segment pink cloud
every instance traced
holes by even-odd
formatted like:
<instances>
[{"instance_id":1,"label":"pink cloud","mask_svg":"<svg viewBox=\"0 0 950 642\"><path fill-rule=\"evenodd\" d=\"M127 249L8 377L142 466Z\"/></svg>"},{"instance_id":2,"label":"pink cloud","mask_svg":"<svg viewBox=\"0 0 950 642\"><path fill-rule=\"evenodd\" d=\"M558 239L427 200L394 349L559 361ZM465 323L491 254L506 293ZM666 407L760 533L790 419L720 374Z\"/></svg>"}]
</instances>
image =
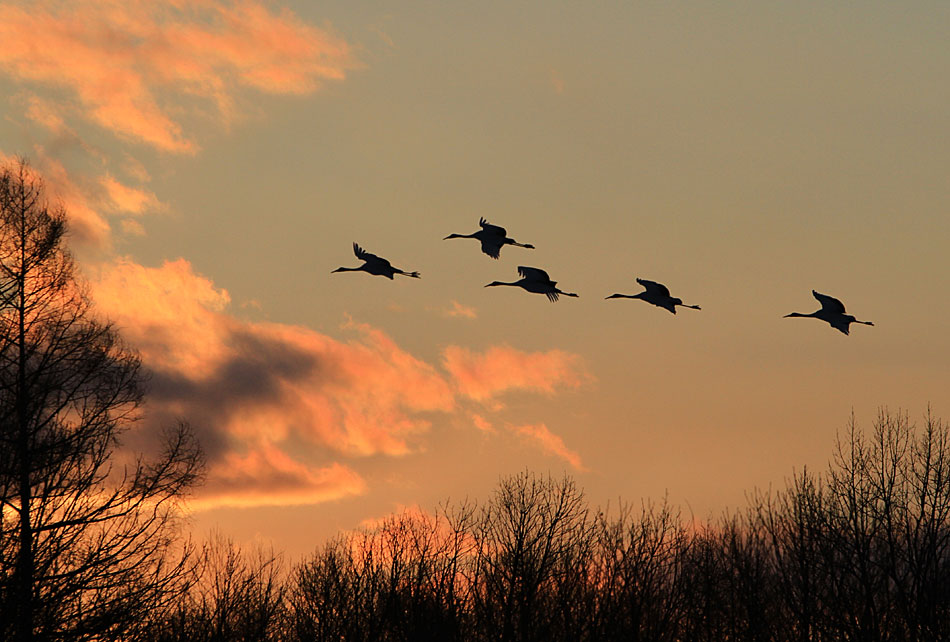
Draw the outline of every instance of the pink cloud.
<instances>
[{"instance_id":1,"label":"pink cloud","mask_svg":"<svg viewBox=\"0 0 950 642\"><path fill-rule=\"evenodd\" d=\"M525 425L516 427L512 430L537 444L543 450L564 460L572 466L577 471L586 471L578 454L567 447L561 437L551 432L544 423L532 425Z\"/></svg>"},{"instance_id":2,"label":"pink cloud","mask_svg":"<svg viewBox=\"0 0 950 642\"><path fill-rule=\"evenodd\" d=\"M528 353L508 347L492 347L480 354L459 346L450 346L443 351L443 365L450 374L456 387L461 394L479 401L490 400L493 396L512 389L523 389L552 394L558 386L577 387L590 377L580 364L579 357L560 350Z\"/></svg>"},{"instance_id":3,"label":"pink cloud","mask_svg":"<svg viewBox=\"0 0 950 642\"><path fill-rule=\"evenodd\" d=\"M102 249L110 246L112 239L112 226L104 213L116 213L137 216L151 210L161 210L164 206L150 190L125 185L109 174L104 175L93 181L79 177L68 171L64 164L48 154L44 148L37 145L35 163L30 163L30 168L35 177L44 183L46 200L53 206L62 206L66 214L72 241L87 246ZM123 230L131 234L143 234L144 230L140 223L125 220L120 223ZM0 163L8 167L17 163L15 158L0 153Z\"/></svg>"},{"instance_id":4,"label":"pink cloud","mask_svg":"<svg viewBox=\"0 0 950 642\"><path fill-rule=\"evenodd\" d=\"M115 323L124 338L139 351L151 378L145 429L185 418L195 427L211 462L208 487L198 498L207 503L240 503L241 487L250 489L248 502L301 502L351 494L360 487L354 477L337 468L332 475L306 466L287 453L308 452L323 458L359 458L372 455L401 456L419 450L436 414L456 413L462 400L511 389L553 391L557 386L577 384L584 376L576 367L575 358L559 351L526 354L510 348L491 349L477 356L459 347L448 347L445 371L407 352L382 331L367 324L348 322L343 329L348 337L340 340L302 326L241 320L229 314L230 294L196 272L183 258L150 268L123 258L102 267L91 283L91 292L101 313ZM474 362L475 376L460 375L460 363ZM473 419L482 430L492 430L489 421L476 414ZM252 480L260 478L260 487L275 490L254 494Z\"/></svg>"},{"instance_id":5,"label":"pink cloud","mask_svg":"<svg viewBox=\"0 0 950 642\"><path fill-rule=\"evenodd\" d=\"M45 195L49 204L54 207L61 206L65 209L70 232L74 240L95 246L103 246L108 242L110 231L109 223L97 212L97 204L84 187L74 181L60 162L48 156L38 147L38 165L29 165L29 170L35 178L42 181L46 188ZM17 159L0 152L0 164L9 167L18 163Z\"/></svg>"},{"instance_id":6,"label":"pink cloud","mask_svg":"<svg viewBox=\"0 0 950 642\"><path fill-rule=\"evenodd\" d=\"M355 65L347 42L327 31L306 24L286 8L275 12L259 1L216 2L201 0L193 2L133 0L126 2L36 0L0 4L0 70L20 81L68 89L74 94L85 117L116 134L169 152L194 153L198 147L171 114L180 112L182 104L193 97L210 100L227 122L235 116L235 93L242 85L271 93L310 93L327 80L339 80ZM58 115L31 104L32 118L48 127L57 124Z\"/></svg>"},{"instance_id":7,"label":"pink cloud","mask_svg":"<svg viewBox=\"0 0 950 642\"><path fill-rule=\"evenodd\" d=\"M264 445L245 454L228 453L210 466L207 483L199 489L199 494L188 502L190 510L200 510L225 506L234 507L250 507L268 505L282 506L320 503L362 494L366 491L365 481L353 470L339 463L321 468L310 467L289 457L286 453L272 446Z\"/></svg>"},{"instance_id":8,"label":"pink cloud","mask_svg":"<svg viewBox=\"0 0 950 642\"><path fill-rule=\"evenodd\" d=\"M126 219L120 223L122 231L129 236L145 236L145 231L144 226L136 220Z\"/></svg>"},{"instance_id":9,"label":"pink cloud","mask_svg":"<svg viewBox=\"0 0 950 642\"><path fill-rule=\"evenodd\" d=\"M157 411L206 418L220 437L256 438L263 434L273 442L294 437L349 455L402 455L411 451L410 440L429 429L429 421L419 413L453 410L453 390L435 368L404 351L382 332L367 325L351 324L356 336L346 343L303 327L283 324L242 322L225 311L230 301L228 293L194 272L186 260L167 262L159 268L147 268L125 259L103 269L92 289L100 310L117 324L129 342L140 350L145 364L153 374L154 403Z\"/></svg>"},{"instance_id":10,"label":"pink cloud","mask_svg":"<svg viewBox=\"0 0 950 642\"><path fill-rule=\"evenodd\" d=\"M148 190L131 187L120 182L108 174L100 178L100 184L105 189L110 208L116 211L137 215L149 210L159 208L161 204L155 194Z\"/></svg>"},{"instance_id":11,"label":"pink cloud","mask_svg":"<svg viewBox=\"0 0 950 642\"><path fill-rule=\"evenodd\" d=\"M32 121L40 125L54 133L60 133L67 130L65 123L60 111L57 106L32 94L26 99L27 105L26 116Z\"/></svg>"},{"instance_id":12,"label":"pink cloud","mask_svg":"<svg viewBox=\"0 0 950 642\"><path fill-rule=\"evenodd\" d=\"M453 300L450 307L442 311L443 316L454 318L459 318L474 319L478 317L475 308L461 304L457 301Z\"/></svg>"},{"instance_id":13,"label":"pink cloud","mask_svg":"<svg viewBox=\"0 0 950 642\"><path fill-rule=\"evenodd\" d=\"M476 428L483 432L490 433L494 433L496 432L491 423L491 422L486 419L482 416L476 413L472 413L472 421Z\"/></svg>"},{"instance_id":14,"label":"pink cloud","mask_svg":"<svg viewBox=\"0 0 950 642\"><path fill-rule=\"evenodd\" d=\"M140 351L150 368L162 371L182 371L200 377L209 375L226 357L227 347L222 342L224 317L220 316L231 300L226 290L216 288L210 280L193 273L190 264L182 259L166 263L160 268L147 268L128 259L119 259L114 264L103 266L94 283L93 294L102 313L115 323L126 340Z\"/></svg>"}]
</instances>

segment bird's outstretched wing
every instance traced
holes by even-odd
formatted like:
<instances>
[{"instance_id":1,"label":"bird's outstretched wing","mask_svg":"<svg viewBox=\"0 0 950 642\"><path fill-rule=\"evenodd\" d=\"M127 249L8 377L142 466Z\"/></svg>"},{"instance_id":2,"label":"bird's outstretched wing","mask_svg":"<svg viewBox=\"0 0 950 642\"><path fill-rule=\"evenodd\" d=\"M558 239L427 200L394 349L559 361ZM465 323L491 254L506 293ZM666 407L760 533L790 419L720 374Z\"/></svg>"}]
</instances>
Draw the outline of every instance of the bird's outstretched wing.
<instances>
[{"instance_id":1,"label":"bird's outstretched wing","mask_svg":"<svg viewBox=\"0 0 950 642\"><path fill-rule=\"evenodd\" d=\"M502 243L496 241L491 239L481 239L481 248L484 253L494 259L499 259Z\"/></svg>"},{"instance_id":2,"label":"bird's outstretched wing","mask_svg":"<svg viewBox=\"0 0 950 642\"><path fill-rule=\"evenodd\" d=\"M819 301L823 309L836 314L845 314L845 307L841 301L831 296L825 295L813 290L812 292L814 297Z\"/></svg>"},{"instance_id":3,"label":"bird's outstretched wing","mask_svg":"<svg viewBox=\"0 0 950 642\"><path fill-rule=\"evenodd\" d=\"M649 292L665 297L670 297L670 292L665 285L645 279L638 278L635 280Z\"/></svg>"},{"instance_id":4,"label":"bird's outstretched wing","mask_svg":"<svg viewBox=\"0 0 950 642\"><path fill-rule=\"evenodd\" d=\"M483 217L481 217L479 223L483 230L492 234L503 238L507 236L506 228L491 224Z\"/></svg>"},{"instance_id":5,"label":"bird's outstretched wing","mask_svg":"<svg viewBox=\"0 0 950 642\"><path fill-rule=\"evenodd\" d=\"M367 252L361 248L355 241L353 244L354 253L357 258L368 263L376 263L390 265L389 261L371 253Z\"/></svg>"},{"instance_id":6,"label":"bird's outstretched wing","mask_svg":"<svg viewBox=\"0 0 950 642\"><path fill-rule=\"evenodd\" d=\"M843 317L837 317L832 319L829 323L832 327L838 330L846 335L849 335L849 327L850 321Z\"/></svg>"},{"instance_id":7,"label":"bird's outstretched wing","mask_svg":"<svg viewBox=\"0 0 950 642\"><path fill-rule=\"evenodd\" d=\"M526 279L539 282L555 284L544 270L536 268L523 266L519 266L518 271L519 275Z\"/></svg>"}]
</instances>

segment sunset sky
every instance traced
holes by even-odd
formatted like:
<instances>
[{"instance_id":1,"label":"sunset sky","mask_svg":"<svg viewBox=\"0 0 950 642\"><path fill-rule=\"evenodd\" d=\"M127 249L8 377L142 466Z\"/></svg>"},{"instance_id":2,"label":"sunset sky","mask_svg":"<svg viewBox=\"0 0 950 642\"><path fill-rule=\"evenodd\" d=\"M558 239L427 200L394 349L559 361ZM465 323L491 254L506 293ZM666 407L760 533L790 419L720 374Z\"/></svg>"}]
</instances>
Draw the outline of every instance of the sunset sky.
<instances>
[{"instance_id":1,"label":"sunset sky","mask_svg":"<svg viewBox=\"0 0 950 642\"><path fill-rule=\"evenodd\" d=\"M221 0L0 0L0 158L28 157L71 218L71 245L100 310L140 354L151 378L145 419L125 440L144 449L160 427L184 417L196 428L208 456L208 480L189 503L198 536L215 527L240 542L265 541L298 558L335 533L408 507L432 508L444 499L486 498L500 477L526 470L572 474L595 506L664 496L700 519L740 505L753 487L782 486L795 469L824 467L853 410L858 425L869 428L881 406L950 418L950 6L945 2L397 2ZM845 336L818 320L781 317L818 308L811 289L839 297L853 315L876 323ZM519 264L540 267L576 298L552 303L516 288L483 288L490 281L515 281ZM640 301L604 300L611 293L638 293L637 277L661 281L686 302L703 306L674 315ZM482 254L476 241L442 238L476 231L482 216L537 249L505 248L497 262ZM352 242L423 278L394 280L330 270L357 265Z\"/></svg>"}]
</instances>

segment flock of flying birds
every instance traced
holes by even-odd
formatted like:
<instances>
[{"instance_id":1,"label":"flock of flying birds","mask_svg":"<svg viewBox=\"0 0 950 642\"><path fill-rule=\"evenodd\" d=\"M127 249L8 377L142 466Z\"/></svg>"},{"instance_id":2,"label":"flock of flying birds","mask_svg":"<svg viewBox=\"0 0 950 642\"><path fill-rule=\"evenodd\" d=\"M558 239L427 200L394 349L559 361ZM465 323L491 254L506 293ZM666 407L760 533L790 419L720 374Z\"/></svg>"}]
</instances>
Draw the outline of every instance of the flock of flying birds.
<instances>
[{"instance_id":1,"label":"flock of flying birds","mask_svg":"<svg viewBox=\"0 0 950 642\"><path fill-rule=\"evenodd\" d=\"M557 288L557 282L552 280L543 269L519 265L518 272L521 277L518 281L506 282L493 281L485 286L512 286L519 287L531 293L544 294L552 302L558 301L559 296L578 297L576 293L565 292ZM821 309L809 314L794 312L784 317L812 317L826 322L847 336L851 322L872 326L871 321L859 321L854 316L847 314L844 306L840 300L813 290L812 295L821 303ZM480 240L482 252L494 259L498 259L505 244L534 250L534 245L519 243L508 237L505 228L491 224L482 217L479 222L481 229L471 234L451 234L443 239L472 238ZM676 314L676 306L700 310L700 306L684 304L680 298L672 297L667 287L658 282L637 278L637 282L646 289L636 294L612 294L605 299L624 298L641 300ZM339 267L331 272L361 271L391 279L397 274L420 279L419 272L409 272L393 267L388 260L365 251L356 243L352 243L355 256L364 263L357 267Z\"/></svg>"}]
</instances>

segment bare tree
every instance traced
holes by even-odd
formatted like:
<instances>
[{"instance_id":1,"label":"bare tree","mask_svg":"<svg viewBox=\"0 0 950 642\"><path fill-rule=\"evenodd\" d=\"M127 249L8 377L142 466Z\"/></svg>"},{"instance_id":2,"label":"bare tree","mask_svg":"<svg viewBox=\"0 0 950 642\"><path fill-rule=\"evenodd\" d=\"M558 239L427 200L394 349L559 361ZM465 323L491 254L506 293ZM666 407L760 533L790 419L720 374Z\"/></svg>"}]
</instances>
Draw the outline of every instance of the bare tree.
<instances>
[{"instance_id":1,"label":"bare tree","mask_svg":"<svg viewBox=\"0 0 950 642\"><path fill-rule=\"evenodd\" d=\"M494 496L484 508L475 535L478 542L478 583L474 595L475 615L486 639L517 640L582 639L588 634L583 628L589 623L578 610L583 603L579 598L593 564L591 557L594 528L583 494L569 477L555 480L526 472L503 480Z\"/></svg>"},{"instance_id":2,"label":"bare tree","mask_svg":"<svg viewBox=\"0 0 950 642\"><path fill-rule=\"evenodd\" d=\"M665 499L660 505L644 504L637 516L629 505L621 503L616 517L609 517L607 513L599 513L596 522L597 550L597 571L592 588L595 606L592 639L614 639L668 641L679 640L686 594L693 589L684 580L686 558L691 540L678 512L674 512Z\"/></svg>"},{"instance_id":3,"label":"bare tree","mask_svg":"<svg viewBox=\"0 0 950 642\"><path fill-rule=\"evenodd\" d=\"M356 532L331 541L295 571L289 599L294 640L473 640L468 602L474 546L471 530L474 519L474 507L466 502L457 507L443 506L433 515L409 512L391 516L374 528Z\"/></svg>"},{"instance_id":4,"label":"bare tree","mask_svg":"<svg viewBox=\"0 0 950 642\"><path fill-rule=\"evenodd\" d=\"M176 540L177 499L199 478L201 453L185 424L167 433L163 452L153 461L135 457L124 465L113 464L120 434L136 419L143 392L139 358L122 344L112 326L95 318L88 298L77 280L73 260L64 245L66 223L64 210L48 206L41 182L23 161L0 171L0 517L3 551L0 555L0 638L20 640L81 640L132 639L148 611L160 607L178 588L187 553Z\"/></svg>"},{"instance_id":5,"label":"bare tree","mask_svg":"<svg viewBox=\"0 0 950 642\"><path fill-rule=\"evenodd\" d=\"M685 523L667 504L645 505L638 515L622 503L618 516L591 512L573 481L528 474L502 479L493 497L478 512L468 505L439 513L451 528L435 528L436 519L412 514L394 516L373 529L339 538L297 571L291 598L295 639L304 640L652 640L815 642L846 640L877 642L939 642L950 632L950 427L929 414L920 430L903 415L882 411L867 434L852 421L839 437L828 472L819 476L807 470L795 475L784 490L753 493L747 508L701 525Z\"/></svg>"},{"instance_id":6,"label":"bare tree","mask_svg":"<svg viewBox=\"0 0 950 642\"><path fill-rule=\"evenodd\" d=\"M283 639L286 612L284 595L286 587L281 556L259 546L248 552L242 551L234 542L215 532L204 546L195 574L195 580L190 586L188 592L169 609L152 619L147 638L156 642L269 642Z\"/></svg>"}]
</instances>

